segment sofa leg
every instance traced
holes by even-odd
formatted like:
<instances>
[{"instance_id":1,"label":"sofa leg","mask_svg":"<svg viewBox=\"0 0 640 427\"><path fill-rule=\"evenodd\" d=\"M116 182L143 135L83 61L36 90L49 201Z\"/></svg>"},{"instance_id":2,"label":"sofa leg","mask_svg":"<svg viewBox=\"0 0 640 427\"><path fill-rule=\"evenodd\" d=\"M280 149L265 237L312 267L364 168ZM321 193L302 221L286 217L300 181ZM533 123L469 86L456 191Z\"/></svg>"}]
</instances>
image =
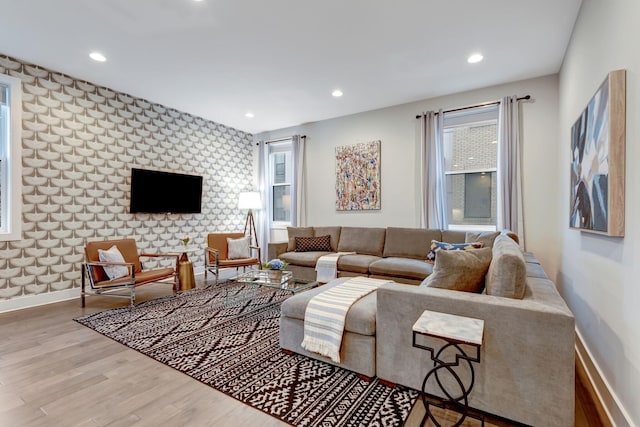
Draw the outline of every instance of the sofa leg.
<instances>
[{"instance_id":1,"label":"sofa leg","mask_svg":"<svg viewBox=\"0 0 640 427\"><path fill-rule=\"evenodd\" d=\"M367 382L371 382L373 378L365 375L363 374L356 374L358 378Z\"/></svg>"},{"instance_id":2,"label":"sofa leg","mask_svg":"<svg viewBox=\"0 0 640 427\"><path fill-rule=\"evenodd\" d=\"M392 388L396 388L396 384L392 382L379 378L378 381L381 384L388 387Z\"/></svg>"}]
</instances>

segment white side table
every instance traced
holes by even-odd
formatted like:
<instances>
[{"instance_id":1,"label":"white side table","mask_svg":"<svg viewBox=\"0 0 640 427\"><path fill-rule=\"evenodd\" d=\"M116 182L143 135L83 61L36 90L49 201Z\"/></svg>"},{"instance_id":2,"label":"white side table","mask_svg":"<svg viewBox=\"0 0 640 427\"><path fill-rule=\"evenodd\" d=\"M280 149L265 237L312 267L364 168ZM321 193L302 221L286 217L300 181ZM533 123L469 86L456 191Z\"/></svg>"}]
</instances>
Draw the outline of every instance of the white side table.
<instances>
[{"instance_id":1,"label":"white side table","mask_svg":"<svg viewBox=\"0 0 640 427\"><path fill-rule=\"evenodd\" d=\"M431 311L425 311L413 326L413 346L430 352L434 366L425 376L422 386L422 400L426 411L421 423L422 427L430 418L436 427L442 427L430 410L430 406L434 406L444 409L453 409L462 415L453 427L460 426L467 417L478 419L484 427L484 417L469 413L468 397L474 385L475 375L472 362L480 363L480 350L483 342L484 320ZM426 388L428 382L432 375L446 398L439 403L427 397ZM419 344L416 339L420 335L444 339L445 343L436 353L434 348ZM441 369L456 380L460 394L456 396L442 382L439 376ZM465 361L470 369L471 377L468 385L464 384L454 367L460 366L461 359ZM456 354L454 360L448 362L442 359L446 349ZM468 355L460 345L472 347L475 351L475 355Z\"/></svg>"}]
</instances>

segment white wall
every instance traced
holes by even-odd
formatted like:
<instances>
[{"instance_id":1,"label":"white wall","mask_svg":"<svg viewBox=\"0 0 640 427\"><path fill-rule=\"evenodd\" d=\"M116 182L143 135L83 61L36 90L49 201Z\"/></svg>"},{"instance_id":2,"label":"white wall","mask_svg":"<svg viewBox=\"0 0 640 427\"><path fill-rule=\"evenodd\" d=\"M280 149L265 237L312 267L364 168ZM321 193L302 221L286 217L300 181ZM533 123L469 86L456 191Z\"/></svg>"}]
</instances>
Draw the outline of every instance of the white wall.
<instances>
[{"instance_id":1,"label":"white wall","mask_svg":"<svg viewBox=\"0 0 640 427\"><path fill-rule=\"evenodd\" d=\"M536 252L549 274L555 277L558 255L553 251L558 247L557 224L559 219L548 213L557 211L556 201L557 173L553 165L557 156L557 104L557 75L528 80L406 104L270 132L253 136L257 140L281 137L298 133L307 135L308 225L391 226L419 227L420 221L420 176L419 153L420 128L415 116L423 111L453 108L495 100L508 95L532 95L532 101L521 103L524 150L523 155L526 235L527 249ZM381 195L382 209L378 211L340 212L335 211L335 147L340 146L381 139Z\"/></svg>"},{"instance_id":2,"label":"white wall","mask_svg":"<svg viewBox=\"0 0 640 427\"><path fill-rule=\"evenodd\" d=\"M577 327L587 349L613 393L613 400L607 404L615 421L620 425L640 425L640 258L639 254L640 230L637 214L640 202L640 175L636 161L640 159L640 152L638 148L640 104L640 56L638 52L640 4L637 0L584 0L560 74L559 110L560 116L559 140L561 145L558 167L560 174L560 204L556 216L561 217L562 257L558 285L576 317ZM609 71L623 68L627 70L626 182L625 238L604 237L567 229L570 152L569 147L570 128L586 104ZM616 403L621 403L622 407L615 408Z\"/></svg>"}]
</instances>

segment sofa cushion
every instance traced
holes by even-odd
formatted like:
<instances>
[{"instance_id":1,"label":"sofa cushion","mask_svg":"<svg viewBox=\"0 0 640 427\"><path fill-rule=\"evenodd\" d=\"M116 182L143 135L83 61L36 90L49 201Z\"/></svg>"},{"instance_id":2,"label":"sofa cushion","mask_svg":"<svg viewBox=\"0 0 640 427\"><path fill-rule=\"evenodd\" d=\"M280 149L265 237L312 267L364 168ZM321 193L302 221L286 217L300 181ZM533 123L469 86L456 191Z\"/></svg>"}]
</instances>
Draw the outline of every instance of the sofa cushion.
<instances>
[{"instance_id":1,"label":"sofa cushion","mask_svg":"<svg viewBox=\"0 0 640 427\"><path fill-rule=\"evenodd\" d=\"M370 274L374 275L383 276L401 277L421 280L423 279L433 272L433 266L425 261L406 258L394 257L386 257L373 262L369 265Z\"/></svg>"},{"instance_id":2,"label":"sofa cushion","mask_svg":"<svg viewBox=\"0 0 640 427\"><path fill-rule=\"evenodd\" d=\"M287 251L295 251L296 248L295 243L295 237L314 237L314 232L312 227L287 227L288 237L288 244Z\"/></svg>"},{"instance_id":3,"label":"sofa cushion","mask_svg":"<svg viewBox=\"0 0 640 427\"><path fill-rule=\"evenodd\" d=\"M369 255L351 254L353 255L344 255L339 258L338 263L338 270L361 274L368 275L369 271L370 264L376 261L381 259L380 257Z\"/></svg>"},{"instance_id":4,"label":"sofa cushion","mask_svg":"<svg viewBox=\"0 0 640 427\"><path fill-rule=\"evenodd\" d=\"M332 252L323 251L301 252L297 252L293 251L291 252L287 252L280 254L279 258L291 264L298 266L311 267L315 268L318 258Z\"/></svg>"},{"instance_id":5,"label":"sofa cushion","mask_svg":"<svg viewBox=\"0 0 640 427\"><path fill-rule=\"evenodd\" d=\"M295 237L296 252L324 251L331 252L330 235L323 235L325 236L311 237Z\"/></svg>"},{"instance_id":6,"label":"sofa cushion","mask_svg":"<svg viewBox=\"0 0 640 427\"><path fill-rule=\"evenodd\" d=\"M440 230L412 228L401 228L387 227L386 232L383 257L393 257L410 258L418 260L424 260L429 249L429 245L432 240L441 240L442 234Z\"/></svg>"},{"instance_id":7,"label":"sofa cushion","mask_svg":"<svg viewBox=\"0 0 640 427\"><path fill-rule=\"evenodd\" d=\"M372 336L376 334L376 292L372 292L354 303L349 310L345 322L345 330L349 332L356 333L361 335ZM283 302L281 306L281 316L303 320L308 302L314 296L332 287L349 279L350 278L340 278L331 281L325 285L303 292L295 294Z\"/></svg>"},{"instance_id":8,"label":"sofa cushion","mask_svg":"<svg viewBox=\"0 0 640 427\"><path fill-rule=\"evenodd\" d=\"M442 230L442 239L439 240L452 243L465 243L466 233L465 231L455 230Z\"/></svg>"},{"instance_id":9,"label":"sofa cushion","mask_svg":"<svg viewBox=\"0 0 640 427\"><path fill-rule=\"evenodd\" d=\"M512 298L522 299L525 293L526 265L522 251L516 242L506 235L500 235L495 240L493 248L493 258L487 274L486 283L486 293L489 295Z\"/></svg>"},{"instance_id":10,"label":"sofa cushion","mask_svg":"<svg viewBox=\"0 0 640 427\"><path fill-rule=\"evenodd\" d=\"M339 238L340 240L341 226L326 226L324 227L314 227L314 236L318 236L329 235L331 239L331 251L337 252L338 248Z\"/></svg>"},{"instance_id":11,"label":"sofa cushion","mask_svg":"<svg viewBox=\"0 0 640 427\"><path fill-rule=\"evenodd\" d=\"M482 242L483 247L489 247L489 248L493 247L494 242L496 237L500 235L500 232L486 231L475 232L473 231L467 231L465 237L465 242Z\"/></svg>"},{"instance_id":12,"label":"sofa cushion","mask_svg":"<svg viewBox=\"0 0 640 427\"><path fill-rule=\"evenodd\" d=\"M438 252L442 250L445 251L452 251L469 250L482 248L483 246L482 242L460 243L441 242L432 239L430 248L426 257L426 262L433 264L436 260Z\"/></svg>"},{"instance_id":13,"label":"sofa cushion","mask_svg":"<svg viewBox=\"0 0 640 427\"><path fill-rule=\"evenodd\" d=\"M438 255L433 269L433 273L426 278L420 286L424 286L477 293L481 292L484 286L485 277L492 259L492 248L482 248L480 249L466 251L462 250L458 251L441 251Z\"/></svg>"},{"instance_id":14,"label":"sofa cushion","mask_svg":"<svg viewBox=\"0 0 640 427\"><path fill-rule=\"evenodd\" d=\"M339 240L338 251L343 252L355 252L359 254L367 255L382 256L384 247L386 230L385 228L359 227L342 227Z\"/></svg>"},{"instance_id":15,"label":"sofa cushion","mask_svg":"<svg viewBox=\"0 0 640 427\"><path fill-rule=\"evenodd\" d=\"M534 263L526 262L526 276L529 277L548 279L548 277L546 273L541 265L537 263Z\"/></svg>"}]
</instances>

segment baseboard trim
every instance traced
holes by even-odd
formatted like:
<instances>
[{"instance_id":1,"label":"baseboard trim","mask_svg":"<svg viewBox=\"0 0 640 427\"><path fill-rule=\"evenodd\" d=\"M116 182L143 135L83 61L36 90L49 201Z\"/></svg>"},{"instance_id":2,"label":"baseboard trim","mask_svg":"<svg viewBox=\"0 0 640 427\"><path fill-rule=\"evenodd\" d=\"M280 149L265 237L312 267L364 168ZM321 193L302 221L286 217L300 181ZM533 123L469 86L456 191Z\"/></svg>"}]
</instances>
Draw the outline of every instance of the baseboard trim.
<instances>
[{"instance_id":1,"label":"baseboard trim","mask_svg":"<svg viewBox=\"0 0 640 427\"><path fill-rule=\"evenodd\" d=\"M595 395L593 397L594 401L599 402L604 414L612 425L616 427L638 427L631 420L627 412L610 385L599 366L595 361L591 353L584 343L584 339L576 327L576 343L575 348L578 359Z\"/></svg>"},{"instance_id":2,"label":"baseboard trim","mask_svg":"<svg viewBox=\"0 0 640 427\"><path fill-rule=\"evenodd\" d=\"M46 293L24 296L16 297L0 301L0 313L8 312L44 305L75 299L80 297L80 288L73 288L64 290ZM220 271L220 275L219 280L225 280L233 278L237 275L235 269L225 269ZM196 267L193 273L197 276L204 276L204 267Z\"/></svg>"},{"instance_id":3,"label":"baseboard trim","mask_svg":"<svg viewBox=\"0 0 640 427\"><path fill-rule=\"evenodd\" d=\"M0 313L2 313L34 307L75 299L80 297L80 288L73 288L64 290L46 293L32 295L12 298L7 300L0 301Z\"/></svg>"}]
</instances>

